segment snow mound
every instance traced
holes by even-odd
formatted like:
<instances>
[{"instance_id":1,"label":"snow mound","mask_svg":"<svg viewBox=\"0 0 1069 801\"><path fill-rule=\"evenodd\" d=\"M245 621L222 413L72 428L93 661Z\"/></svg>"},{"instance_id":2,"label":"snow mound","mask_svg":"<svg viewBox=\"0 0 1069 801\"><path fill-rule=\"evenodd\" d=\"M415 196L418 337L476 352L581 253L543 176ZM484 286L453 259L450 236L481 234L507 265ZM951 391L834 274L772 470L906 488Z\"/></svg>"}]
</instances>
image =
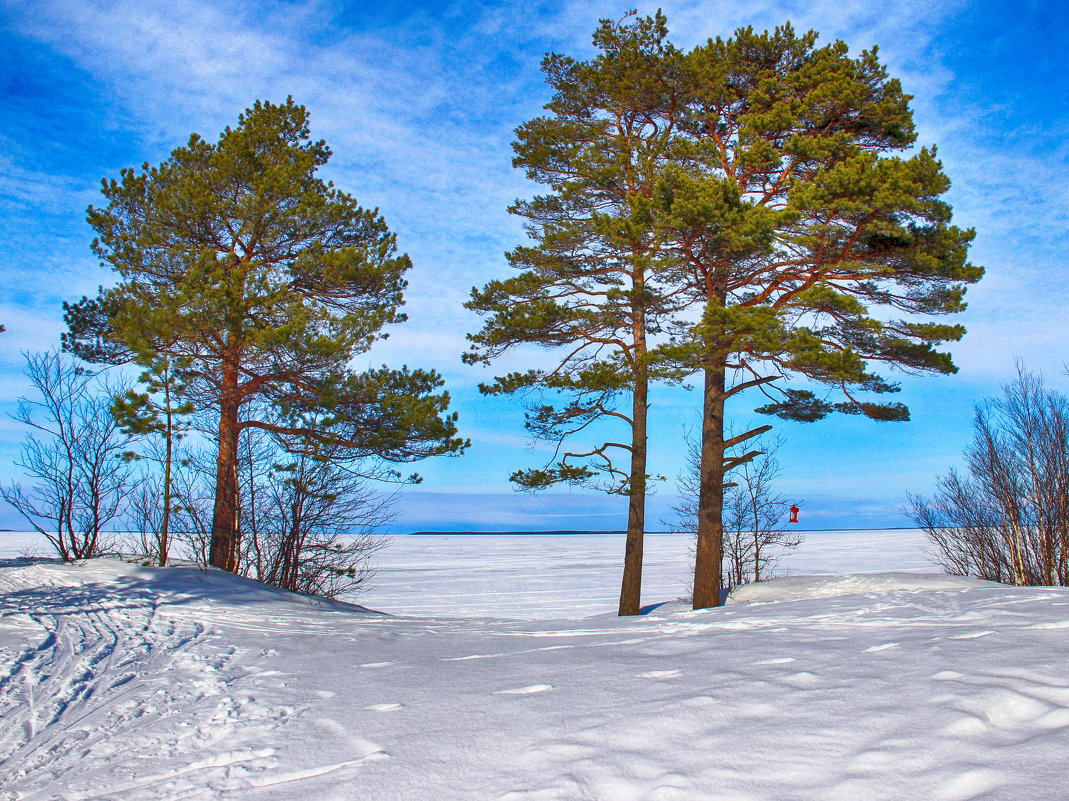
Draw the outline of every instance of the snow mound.
<instances>
[{"instance_id":1,"label":"snow mound","mask_svg":"<svg viewBox=\"0 0 1069 801\"><path fill-rule=\"evenodd\" d=\"M190 563L173 565L163 568L148 566L111 557L98 557L85 562L65 564L54 558L38 559L0 559L0 571L3 578L19 575L23 580L39 583L44 586L79 586L87 593L131 592L143 595L150 594L168 602L228 604L243 608L289 607L297 611L309 608L323 611L363 613L377 615L386 614L354 603L291 592L214 568L202 568ZM5 582L0 578L0 593L5 590Z\"/></svg>"},{"instance_id":2,"label":"snow mound","mask_svg":"<svg viewBox=\"0 0 1069 801\"><path fill-rule=\"evenodd\" d=\"M973 578L938 574L922 574L899 572L841 575L813 575L788 577L734 587L727 600L727 604L792 600L859 594L884 593L899 591L950 590L1001 587L997 583Z\"/></svg>"}]
</instances>

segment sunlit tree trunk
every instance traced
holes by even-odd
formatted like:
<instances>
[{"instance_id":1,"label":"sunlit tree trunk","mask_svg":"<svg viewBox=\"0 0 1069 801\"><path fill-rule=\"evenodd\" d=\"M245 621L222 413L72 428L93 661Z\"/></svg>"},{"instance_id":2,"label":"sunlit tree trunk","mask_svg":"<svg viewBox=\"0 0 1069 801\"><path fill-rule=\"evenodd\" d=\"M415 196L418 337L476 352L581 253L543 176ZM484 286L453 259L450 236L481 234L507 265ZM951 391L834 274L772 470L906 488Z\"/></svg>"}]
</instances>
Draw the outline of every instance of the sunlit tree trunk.
<instances>
[{"instance_id":1,"label":"sunlit tree trunk","mask_svg":"<svg viewBox=\"0 0 1069 801\"><path fill-rule=\"evenodd\" d=\"M218 449L215 503L209 561L211 565L232 572L236 572L239 541L238 516L238 489L237 470L239 427L238 418L238 376L236 364L226 363L222 370L222 392L218 433Z\"/></svg>"}]
</instances>

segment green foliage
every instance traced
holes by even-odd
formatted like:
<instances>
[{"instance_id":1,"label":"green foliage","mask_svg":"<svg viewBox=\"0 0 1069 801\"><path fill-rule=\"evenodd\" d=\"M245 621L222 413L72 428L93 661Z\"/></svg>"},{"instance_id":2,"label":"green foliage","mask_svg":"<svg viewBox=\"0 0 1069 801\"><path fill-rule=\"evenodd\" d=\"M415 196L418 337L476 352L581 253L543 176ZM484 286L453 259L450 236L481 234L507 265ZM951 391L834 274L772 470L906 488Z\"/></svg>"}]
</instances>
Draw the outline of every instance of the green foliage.
<instances>
[{"instance_id":1,"label":"green foliage","mask_svg":"<svg viewBox=\"0 0 1069 801\"><path fill-rule=\"evenodd\" d=\"M740 28L732 39L714 39L686 54L682 62L689 86L685 106L685 156L665 172L659 187L660 225L676 256L676 268L670 278L705 308L700 322L675 327L677 368L698 370L719 365L742 370L743 382L761 374L795 376L845 393L843 403L816 402L811 393L782 388L783 400L760 409L790 419L815 420L835 410L882 420L908 420L904 406L857 399L854 393L889 391L870 365L885 365L911 372L950 373L957 369L939 345L962 338L963 327L889 318L889 312L939 316L963 310L965 286L980 279L984 271L966 261L973 232L950 225L951 209L941 198L950 185L933 148L923 148L910 156L888 155L910 147L916 141L908 97L880 64L875 47L853 59L842 41L818 48L815 32L798 35L788 24L769 33Z\"/></svg>"},{"instance_id":2,"label":"green foliage","mask_svg":"<svg viewBox=\"0 0 1069 801\"><path fill-rule=\"evenodd\" d=\"M774 415L782 419L803 422L812 422L821 419L831 412L834 407L807 390L787 389L782 392L782 400L759 407L756 411L763 414Z\"/></svg>"},{"instance_id":3,"label":"green foliage","mask_svg":"<svg viewBox=\"0 0 1069 801\"><path fill-rule=\"evenodd\" d=\"M439 377L422 371L373 372L363 376L351 373L347 363L385 335L382 327L399 321L409 257L396 251L396 238L377 211L361 208L354 199L315 175L332 154L324 142L310 140L307 111L290 99L280 106L259 101L212 145L195 134L160 165L122 170L120 178L103 181L104 208L90 207L88 221L97 233L92 251L121 278L119 285L66 307L68 328L65 347L90 361L152 360L163 357L180 361L188 391L201 408L217 405L224 392L236 394L241 409L272 408L284 420L346 419L347 444L364 452L381 447L380 457L404 459L459 450L465 444L455 437L454 417L423 420L445 409L447 396L423 397L441 385ZM291 422L249 419L241 424L290 434ZM389 437L363 427L365 416L385 420L391 412ZM397 396L411 395L410 402L369 397L377 384ZM300 434L337 440L310 424ZM129 398L126 410L135 415L140 400ZM228 369L237 374L229 387L224 378ZM363 413L362 403L375 403L375 412Z\"/></svg>"},{"instance_id":4,"label":"green foliage","mask_svg":"<svg viewBox=\"0 0 1069 801\"><path fill-rule=\"evenodd\" d=\"M180 440L192 425L190 417L195 411L194 403L187 397L189 389L188 383L182 378L182 369L189 366L188 358L174 365L165 357L148 361L138 380L144 392L131 389L113 400L111 411L123 432L132 436L173 436L175 441Z\"/></svg>"},{"instance_id":5,"label":"green foliage","mask_svg":"<svg viewBox=\"0 0 1069 801\"><path fill-rule=\"evenodd\" d=\"M570 466L562 462L551 468L533 469L513 472L510 476L510 480L523 490L532 491L540 489L544 489L556 484L564 483L575 486L585 484L596 477L596 472L587 466Z\"/></svg>"},{"instance_id":6,"label":"green foliage","mask_svg":"<svg viewBox=\"0 0 1069 801\"><path fill-rule=\"evenodd\" d=\"M659 13L651 17L602 22L593 37L598 56L585 62L554 53L546 56L542 68L555 92L543 115L518 127L513 164L550 193L514 203L510 211L524 219L533 243L506 254L517 274L473 290L467 306L486 318L482 330L468 337L472 346L464 361L486 364L521 345L534 345L553 350L558 355L553 369L511 373L479 387L486 395L520 395L528 399L527 429L537 438L556 442L558 454L566 441L581 436L595 441L586 449L566 450L558 465L514 473L512 480L525 489L585 482L614 493L644 488L646 391L650 380L679 380L662 353L649 347L647 338L663 330L664 322L678 307L678 301L652 280L665 261L664 242L657 226L659 182L674 157L678 137L672 123L661 123L674 112L681 86L672 71L680 56L666 41L665 17ZM598 421L616 420L631 429L623 442L598 442ZM624 414L617 407L628 395L642 414ZM624 467L612 454L622 454L633 464ZM641 481L630 480L635 470L642 474Z\"/></svg>"}]
</instances>

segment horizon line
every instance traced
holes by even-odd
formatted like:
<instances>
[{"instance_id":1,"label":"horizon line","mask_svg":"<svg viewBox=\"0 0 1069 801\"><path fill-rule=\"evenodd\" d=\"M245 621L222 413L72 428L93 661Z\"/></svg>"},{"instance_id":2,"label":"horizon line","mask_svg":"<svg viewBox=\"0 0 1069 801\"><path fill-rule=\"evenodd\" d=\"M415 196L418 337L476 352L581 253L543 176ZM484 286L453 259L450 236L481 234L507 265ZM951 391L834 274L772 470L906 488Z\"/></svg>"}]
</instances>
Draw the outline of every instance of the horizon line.
<instances>
[{"instance_id":1,"label":"horizon line","mask_svg":"<svg viewBox=\"0 0 1069 801\"><path fill-rule=\"evenodd\" d=\"M423 530L407 532L395 532L401 536L479 535L586 535L627 534L625 529L599 529L595 530L579 529L554 529L552 530ZM831 528L802 528L782 529L806 533L827 532L864 532L910 530L923 530L915 526L880 526L867 528L855 527ZM646 530L643 534L684 534L692 532L678 532L663 530Z\"/></svg>"}]
</instances>

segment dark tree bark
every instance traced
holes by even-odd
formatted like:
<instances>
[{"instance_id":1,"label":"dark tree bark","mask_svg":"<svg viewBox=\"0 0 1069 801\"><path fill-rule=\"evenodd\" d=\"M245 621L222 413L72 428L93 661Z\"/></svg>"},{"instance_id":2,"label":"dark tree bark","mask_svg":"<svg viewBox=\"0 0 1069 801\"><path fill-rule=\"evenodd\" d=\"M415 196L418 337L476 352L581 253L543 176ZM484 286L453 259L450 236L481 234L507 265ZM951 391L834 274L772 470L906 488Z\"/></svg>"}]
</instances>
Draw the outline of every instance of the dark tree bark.
<instances>
[{"instance_id":1,"label":"dark tree bark","mask_svg":"<svg viewBox=\"0 0 1069 801\"><path fill-rule=\"evenodd\" d=\"M239 428L237 394L237 369L227 366L222 371L222 394L218 430L218 448L215 498L210 549L210 565L232 572L236 570L240 545L239 514L239 493L237 472Z\"/></svg>"},{"instance_id":2,"label":"dark tree bark","mask_svg":"<svg viewBox=\"0 0 1069 801\"><path fill-rule=\"evenodd\" d=\"M724 493L723 472L725 448L724 443L724 411L725 369L718 366L706 368L704 378L702 435L700 448L701 466L699 490L698 527L695 563L693 609L720 606L720 589L722 584L723 538L723 503Z\"/></svg>"},{"instance_id":3,"label":"dark tree bark","mask_svg":"<svg viewBox=\"0 0 1069 801\"><path fill-rule=\"evenodd\" d=\"M625 551L619 608L619 615L638 615L641 607L641 583L643 566L648 438L647 433L648 397L648 372L643 368L636 374L632 411L633 429L627 529L625 543Z\"/></svg>"}]
</instances>

